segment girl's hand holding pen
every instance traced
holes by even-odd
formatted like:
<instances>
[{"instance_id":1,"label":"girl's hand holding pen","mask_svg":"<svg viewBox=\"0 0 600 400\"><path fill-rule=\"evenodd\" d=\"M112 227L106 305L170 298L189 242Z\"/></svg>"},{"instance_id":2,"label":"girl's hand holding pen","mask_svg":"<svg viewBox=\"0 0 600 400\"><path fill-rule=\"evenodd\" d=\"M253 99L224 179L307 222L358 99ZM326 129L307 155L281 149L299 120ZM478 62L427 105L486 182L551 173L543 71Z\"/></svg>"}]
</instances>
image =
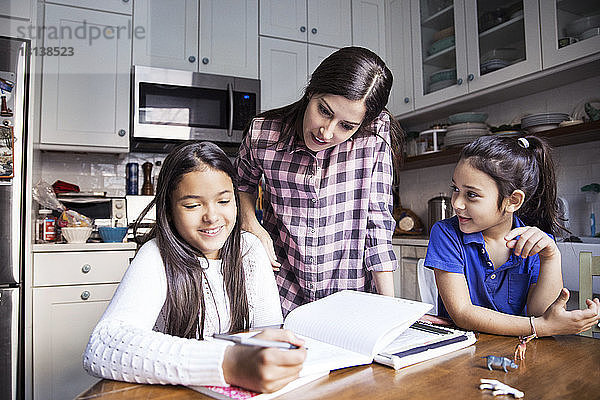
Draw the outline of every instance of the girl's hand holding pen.
<instances>
[{"instance_id":1,"label":"girl's hand holding pen","mask_svg":"<svg viewBox=\"0 0 600 400\"><path fill-rule=\"evenodd\" d=\"M222 366L225 380L230 384L244 387L257 392L272 392L281 388L291 381L297 378L306 357L306 348L303 347L304 341L298 338L289 330L273 329L266 329L253 338L286 342L298 346L298 349L287 350L281 349L239 345L229 346L225 352Z\"/></svg>"},{"instance_id":2,"label":"girl's hand holding pen","mask_svg":"<svg viewBox=\"0 0 600 400\"><path fill-rule=\"evenodd\" d=\"M508 248L512 248L515 255L525 258L539 253L540 259L550 259L556 257L560 258L560 252L553 239L537 227L525 226L516 228L510 231L504 238L507 242L506 244Z\"/></svg>"}]
</instances>

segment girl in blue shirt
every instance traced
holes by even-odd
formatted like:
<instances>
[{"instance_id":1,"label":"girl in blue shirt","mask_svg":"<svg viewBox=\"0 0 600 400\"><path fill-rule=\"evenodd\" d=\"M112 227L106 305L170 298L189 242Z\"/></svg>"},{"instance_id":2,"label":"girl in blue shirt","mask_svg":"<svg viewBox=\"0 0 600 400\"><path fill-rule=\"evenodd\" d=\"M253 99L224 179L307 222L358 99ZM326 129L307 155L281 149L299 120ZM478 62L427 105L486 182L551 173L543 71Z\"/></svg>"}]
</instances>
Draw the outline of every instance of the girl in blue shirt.
<instances>
[{"instance_id":1,"label":"girl in blue shirt","mask_svg":"<svg viewBox=\"0 0 600 400\"><path fill-rule=\"evenodd\" d=\"M570 311L565 309L569 294L562 281L560 252L551 234L556 234L562 227L558 214L555 174L549 147L542 139L532 136L519 139L493 136L485 136L466 146L462 151L452 179L452 204L457 216L436 223L431 232L425 265L434 269L438 289L442 302L440 316L449 316L459 326L466 329L497 334L521 336L529 335L546 336L560 334L574 334L588 329L599 320L600 299L587 300L587 309Z\"/></svg>"}]
</instances>

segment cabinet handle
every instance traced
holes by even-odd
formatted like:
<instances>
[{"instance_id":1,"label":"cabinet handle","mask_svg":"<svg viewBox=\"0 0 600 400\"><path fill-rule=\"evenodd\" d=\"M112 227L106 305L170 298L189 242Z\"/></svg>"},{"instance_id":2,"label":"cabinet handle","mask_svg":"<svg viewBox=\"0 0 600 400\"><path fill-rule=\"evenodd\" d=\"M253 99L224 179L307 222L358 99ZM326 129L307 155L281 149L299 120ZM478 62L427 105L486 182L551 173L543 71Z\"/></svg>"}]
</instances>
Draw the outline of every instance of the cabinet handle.
<instances>
[{"instance_id":1,"label":"cabinet handle","mask_svg":"<svg viewBox=\"0 0 600 400\"><path fill-rule=\"evenodd\" d=\"M90 292L88 291L83 291L80 296L82 300L86 300L89 299L90 295Z\"/></svg>"},{"instance_id":2,"label":"cabinet handle","mask_svg":"<svg viewBox=\"0 0 600 400\"><path fill-rule=\"evenodd\" d=\"M404 99L404 103L408 104L410 102L410 98L409 97L405 97Z\"/></svg>"},{"instance_id":3,"label":"cabinet handle","mask_svg":"<svg viewBox=\"0 0 600 400\"><path fill-rule=\"evenodd\" d=\"M205 65L209 64L209 58L205 57L203 58L202 59L202 63Z\"/></svg>"},{"instance_id":4,"label":"cabinet handle","mask_svg":"<svg viewBox=\"0 0 600 400\"><path fill-rule=\"evenodd\" d=\"M128 0L121 0L125 3L128 3L130 1Z\"/></svg>"},{"instance_id":5,"label":"cabinet handle","mask_svg":"<svg viewBox=\"0 0 600 400\"><path fill-rule=\"evenodd\" d=\"M312 28L311 31L312 34L317 34L317 28Z\"/></svg>"},{"instance_id":6,"label":"cabinet handle","mask_svg":"<svg viewBox=\"0 0 600 400\"><path fill-rule=\"evenodd\" d=\"M118 132L118 134L120 137L124 137L126 135L126 131L124 129L120 129Z\"/></svg>"},{"instance_id":7,"label":"cabinet handle","mask_svg":"<svg viewBox=\"0 0 600 400\"><path fill-rule=\"evenodd\" d=\"M305 26L301 26L300 28L300 32L306 32L306 27Z\"/></svg>"},{"instance_id":8,"label":"cabinet handle","mask_svg":"<svg viewBox=\"0 0 600 400\"><path fill-rule=\"evenodd\" d=\"M189 55L188 60L190 63L194 63L196 61L196 57L194 56L190 56Z\"/></svg>"},{"instance_id":9,"label":"cabinet handle","mask_svg":"<svg viewBox=\"0 0 600 400\"><path fill-rule=\"evenodd\" d=\"M468 81L473 81L474 77L474 74L468 74Z\"/></svg>"},{"instance_id":10,"label":"cabinet handle","mask_svg":"<svg viewBox=\"0 0 600 400\"><path fill-rule=\"evenodd\" d=\"M463 81L462 77L461 79L460 77L457 81L457 85L462 85Z\"/></svg>"},{"instance_id":11,"label":"cabinet handle","mask_svg":"<svg viewBox=\"0 0 600 400\"><path fill-rule=\"evenodd\" d=\"M84 264L81 269L82 273L86 273L90 272L91 268L92 267L88 264Z\"/></svg>"}]
</instances>

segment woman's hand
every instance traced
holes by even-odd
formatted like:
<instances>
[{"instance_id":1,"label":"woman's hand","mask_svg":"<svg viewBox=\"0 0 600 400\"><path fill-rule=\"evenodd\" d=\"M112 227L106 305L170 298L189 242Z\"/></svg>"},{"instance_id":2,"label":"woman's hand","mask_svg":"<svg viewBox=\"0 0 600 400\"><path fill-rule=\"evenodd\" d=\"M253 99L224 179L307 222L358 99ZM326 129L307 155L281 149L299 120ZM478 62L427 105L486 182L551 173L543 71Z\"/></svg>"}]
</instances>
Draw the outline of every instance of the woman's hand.
<instances>
[{"instance_id":1,"label":"woman's hand","mask_svg":"<svg viewBox=\"0 0 600 400\"><path fill-rule=\"evenodd\" d=\"M567 289L563 288L557 299L552 303L541 317L535 319L536 329L539 336L545 336L567 334L575 334L589 329L594 325L598 323L600 308L600 300L597 298L586 300L587 309L568 311L566 309L566 304L570 295Z\"/></svg>"},{"instance_id":2,"label":"woman's hand","mask_svg":"<svg viewBox=\"0 0 600 400\"><path fill-rule=\"evenodd\" d=\"M279 271L281 264L277 261L275 252L274 247L273 241L268 232L259 224L248 227L242 226L242 229L252 233L257 236L263 245L271 263L272 267L274 271Z\"/></svg>"},{"instance_id":3,"label":"woman's hand","mask_svg":"<svg viewBox=\"0 0 600 400\"><path fill-rule=\"evenodd\" d=\"M541 260L548 260L558 257L560 260L560 252L554 240L548 235L536 227L525 226L513 229L504 237L507 247L513 249L515 255L525 258L538 254Z\"/></svg>"},{"instance_id":4,"label":"woman's hand","mask_svg":"<svg viewBox=\"0 0 600 400\"><path fill-rule=\"evenodd\" d=\"M306 350L303 346L304 340L297 338L290 330L272 329L266 329L254 337L263 339L287 342L300 347L299 349L287 350L272 348L265 348L250 346L236 345L228 347L225 353L223 363L223 374L227 383L249 389L258 392L274 392L293 380L297 378L306 357Z\"/></svg>"},{"instance_id":5,"label":"woman's hand","mask_svg":"<svg viewBox=\"0 0 600 400\"><path fill-rule=\"evenodd\" d=\"M241 229L250 232L257 236L263 245L271 263L273 270L278 271L281 265L277 260L272 239L270 235L258 221L255 212L255 204L256 200L252 194L243 192L239 192L240 199L241 217Z\"/></svg>"}]
</instances>

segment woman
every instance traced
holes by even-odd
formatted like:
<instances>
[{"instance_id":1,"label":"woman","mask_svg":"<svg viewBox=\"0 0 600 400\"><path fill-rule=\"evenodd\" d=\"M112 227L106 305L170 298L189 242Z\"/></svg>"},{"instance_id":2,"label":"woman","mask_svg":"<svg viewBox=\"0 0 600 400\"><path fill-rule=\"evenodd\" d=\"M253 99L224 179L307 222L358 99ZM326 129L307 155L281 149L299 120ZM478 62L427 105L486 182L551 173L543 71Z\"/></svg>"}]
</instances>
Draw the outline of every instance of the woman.
<instances>
[{"instance_id":1,"label":"woman","mask_svg":"<svg viewBox=\"0 0 600 400\"><path fill-rule=\"evenodd\" d=\"M326 296L342 289L368 291L393 296L393 271L397 265L391 242L395 222L392 216L392 186L394 161L400 161L402 132L399 125L385 108L392 84L392 74L381 59L371 51L357 47L347 47L337 51L324 60L315 70L301 99L290 105L263 113L253 120L246 132L236 163L240 181L240 196L243 228L259 237L266 248L274 268L284 315L297 306ZM264 182L264 226L260 225L255 215L256 192L261 178Z\"/></svg>"}]
</instances>

